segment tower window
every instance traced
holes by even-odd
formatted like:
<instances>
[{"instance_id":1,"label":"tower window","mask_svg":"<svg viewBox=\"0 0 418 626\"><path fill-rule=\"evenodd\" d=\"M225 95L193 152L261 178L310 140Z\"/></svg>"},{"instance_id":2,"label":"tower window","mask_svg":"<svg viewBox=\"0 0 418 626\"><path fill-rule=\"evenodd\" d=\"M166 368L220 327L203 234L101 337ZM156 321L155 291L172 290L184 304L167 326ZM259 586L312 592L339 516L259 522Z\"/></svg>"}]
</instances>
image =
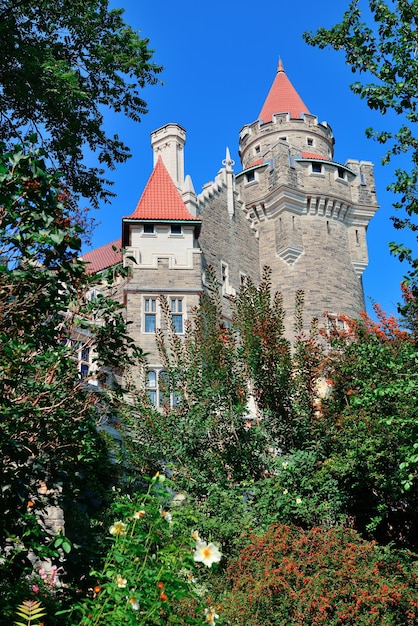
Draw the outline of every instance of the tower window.
<instances>
[{"instance_id":1,"label":"tower window","mask_svg":"<svg viewBox=\"0 0 418 626\"><path fill-rule=\"evenodd\" d=\"M143 233L146 234L154 234L154 224L144 224L143 227Z\"/></svg>"},{"instance_id":2,"label":"tower window","mask_svg":"<svg viewBox=\"0 0 418 626\"><path fill-rule=\"evenodd\" d=\"M260 145L258 145L255 147L255 151L258 155L259 154L261 150Z\"/></svg>"},{"instance_id":3,"label":"tower window","mask_svg":"<svg viewBox=\"0 0 418 626\"><path fill-rule=\"evenodd\" d=\"M181 235L182 233L182 226L179 224L172 224L171 227L171 235Z\"/></svg>"},{"instance_id":4,"label":"tower window","mask_svg":"<svg viewBox=\"0 0 418 626\"><path fill-rule=\"evenodd\" d=\"M255 174L254 170L250 170L252 171L247 172L245 176L246 180L247 183L254 182L255 180Z\"/></svg>"},{"instance_id":5,"label":"tower window","mask_svg":"<svg viewBox=\"0 0 418 626\"><path fill-rule=\"evenodd\" d=\"M222 293L226 294L228 290L229 280L229 269L227 264L223 262L221 264L221 273Z\"/></svg>"},{"instance_id":6,"label":"tower window","mask_svg":"<svg viewBox=\"0 0 418 626\"><path fill-rule=\"evenodd\" d=\"M316 173L321 174L322 172L322 166L321 164L316 162L312 162L311 167L312 165L312 173Z\"/></svg>"},{"instance_id":7,"label":"tower window","mask_svg":"<svg viewBox=\"0 0 418 626\"><path fill-rule=\"evenodd\" d=\"M340 179L345 180L346 178L346 173L344 169L345 168L339 167L337 169L337 178Z\"/></svg>"},{"instance_id":8,"label":"tower window","mask_svg":"<svg viewBox=\"0 0 418 626\"><path fill-rule=\"evenodd\" d=\"M312 146L314 145L314 141L313 138L309 138L308 136L307 140L307 144L308 146Z\"/></svg>"}]
</instances>

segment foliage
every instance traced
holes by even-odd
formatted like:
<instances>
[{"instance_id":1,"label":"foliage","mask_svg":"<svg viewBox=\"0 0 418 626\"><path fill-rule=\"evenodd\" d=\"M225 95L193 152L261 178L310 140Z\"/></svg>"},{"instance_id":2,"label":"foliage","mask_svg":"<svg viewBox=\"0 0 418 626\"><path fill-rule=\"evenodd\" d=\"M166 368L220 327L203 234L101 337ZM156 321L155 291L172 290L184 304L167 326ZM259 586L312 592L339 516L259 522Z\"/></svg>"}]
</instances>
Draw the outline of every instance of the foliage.
<instances>
[{"instance_id":1,"label":"foliage","mask_svg":"<svg viewBox=\"0 0 418 626\"><path fill-rule=\"evenodd\" d=\"M351 328L341 332L336 331L330 339L331 346L325 366L325 376L330 379L332 392L323 401L320 421L323 461L323 468L338 480L340 492L348 503L347 514L351 516L357 529L385 542L393 540L417 549L415 533L417 504L416 453L418 404L417 351L414 336L401 329L397 320L386 316L376 305L377 323L364 315L364 321L351 322Z\"/></svg>"},{"instance_id":2,"label":"foliage","mask_svg":"<svg viewBox=\"0 0 418 626\"><path fill-rule=\"evenodd\" d=\"M323 48L327 46L344 51L347 63L353 72L364 73L371 78L371 82L356 82L351 85L352 91L366 101L368 106L384 114L389 111L394 111L402 122L397 132L367 130L368 136L389 147L382 163L387 163L395 156L405 154L410 156L410 169L398 168L395 172L395 180L387 187L399 196L399 200L393 205L397 209L404 209L407 217L393 217L394 226L398 229L407 228L416 233L418 226L414 219L418 212L418 139L414 134L414 125L418 120L417 98L418 82L418 59L417 55L418 37L418 6L415 0L394 0L387 2L380 0L370 0L366 3L359 0L351 0L341 22L330 29L321 28L314 34L305 33L304 38L310 44ZM418 289L418 259L414 257L413 250L402 244L390 243L390 249L401 261L406 260L410 265L407 280L416 298ZM363 22L368 16L367 5L373 21Z\"/></svg>"},{"instance_id":3,"label":"foliage","mask_svg":"<svg viewBox=\"0 0 418 626\"><path fill-rule=\"evenodd\" d=\"M214 483L225 486L252 477L262 477L265 466L268 441L262 425L254 423L250 428L246 420L247 383L242 363L239 358L235 332L223 326L221 307L217 292L214 288L210 293L202 294L199 310L195 311L193 320L187 329L184 343L176 334L173 327L168 332L168 337L160 330L157 337L164 367L168 374L167 385L167 405L165 411L160 412L152 408L146 397L137 396L138 405L129 421L129 425L138 444L136 463L143 463L147 458L151 467L158 468L158 464L168 465L178 481L179 488L200 497L205 495ZM168 323L171 317L163 298L161 301ZM170 396L175 398L175 406L170 410Z\"/></svg>"},{"instance_id":4,"label":"foliage","mask_svg":"<svg viewBox=\"0 0 418 626\"><path fill-rule=\"evenodd\" d=\"M204 580L200 573L204 565L199 563L198 548L211 549L211 545L201 541L197 532L194 539L184 522L184 513L181 505L174 506L173 495L173 484L163 475L157 475L150 482L148 492L133 499L122 497L114 504L113 511L118 520L111 525L109 532L113 536L102 571L95 572L96 582L90 593L90 597L77 605L75 613L80 616L80 624L91 625L99 624L104 626L123 623L148 625L173 623L180 624L203 624L206 592Z\"/></svg>"},{"instance_id":5,"label":"foliage","mask_svg":"<svg viewBox=\"0 0 418 626\"><path fill-rule=\"evenodd\" d=\"M96 304L86 301L86 295L93 283L79 258L81 225L73 220L71 198L57 174L46 173L43 151L30 144L15 147L12 152L3 152L0 158L0 200L1 212L0 235L0 371L1 381L0 404L1 410L0 433L2 487L0 545L2 556L0 568L1 613L9 617L14 596L10 581L14 579L17 588L36 563L52 558L58 562L66 556L68 577L80 572L80 561L86 568L93 555L89 526L108 496L106 490L115 473L110 464L104 440L96 428L97 421L111 410L117 413L117 396L107 397L105 391L88 384L90 378L80 379L72 343L74 336L92 349L98 328L105 347L109 336L120 343L119 355L127 364L134 359L126 332L119 324L119 304L107 300L108 317L99 323L93 322L104 306L105 298L100 298ZM47 514L50 506L62 508L66 527L56 536L57 530L48 526ZM106 366L106 351L99 348L97 359Z\"/></svg>"},{"instance_id":6,"label":"foliage","mask_svg":"<svg viewBox=\"0 0 418 626\"><path fill-rule=\"evenodd\" d=\"M56 163L73 192L96 201L111 195L104 177L103 165L111 169L128 158L129 150L117 135L111 136L106 133L103 126L105 110L124 114L136 121L146 112L146 105L141 96L141 91L146 84L154 84L161 68L151 62L152 52L147 39L143 39L122 20L123 9L108 10L108 0L80 0L32 1L3 0L0 4L0 139L4 141L21 141L28 131L38 133L51 160ZM99 168L86 165L87 151L97 153Z\"/></svg>"},{"instance_id":7,"label":"foliage","mask_svg":"<svg viewBox=\"0 0 418 626\"><path fill-rule=\"evenodd\" d=\"M45 616L45 612L41 605L41 603L37 601L26 600L18 607L16 613L18 617L24 619L26 623L20 622L15 622L16 626L39 626L39 619ZM34 624L36 620L37 624Z\"/></svg>"},{"instance_id":8,"label":"foliage","mask_svg":"<svg viewBox=\"0 0 418 626\"><path fill-rule=\"evenodd\" d=\"M263 536L251 536L251 544L246 546L235 560L229 563L226 573L229 587L223 598L225 624L260 626L266 624L293 624L297 626L316 624L338 625L346 623L359 625L384 624L415 624L418 608L417 574L412 564L400 554L391 553L372 543L365 542L352 530L341 528L327 529L314 527L310 532L276 523Z\"/></svg>"}]
</instances>

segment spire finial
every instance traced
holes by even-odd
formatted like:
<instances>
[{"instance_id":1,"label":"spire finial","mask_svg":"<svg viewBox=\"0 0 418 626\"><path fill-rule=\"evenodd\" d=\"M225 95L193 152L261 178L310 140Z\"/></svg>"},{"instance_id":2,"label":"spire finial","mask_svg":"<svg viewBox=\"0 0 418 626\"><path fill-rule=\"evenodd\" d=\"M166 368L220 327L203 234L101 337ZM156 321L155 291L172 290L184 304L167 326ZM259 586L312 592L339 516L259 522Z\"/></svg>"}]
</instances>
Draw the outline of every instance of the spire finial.
<instances>
[{"instance_id":1,"label":"spire finial","mask_svg":"<svg viewBox=\"0 0 418 626\"><path fill-rule=\"evenodd\" d=\"M283 64L281 58L279 57L277 72L285 72Z\"/></svg>"},{"instance_id":2,"label":"spire finial","mask_svg":"<svg viewBox=\"0 0 418 626\"><path fill-rule=\"evenodd\" d=\"M226 168L227 171L232 171L232 168L235 163L231 158L229 149L227 146L226 151L226 157L222 162L222 163Z\"/></svg>"}]
</instances>

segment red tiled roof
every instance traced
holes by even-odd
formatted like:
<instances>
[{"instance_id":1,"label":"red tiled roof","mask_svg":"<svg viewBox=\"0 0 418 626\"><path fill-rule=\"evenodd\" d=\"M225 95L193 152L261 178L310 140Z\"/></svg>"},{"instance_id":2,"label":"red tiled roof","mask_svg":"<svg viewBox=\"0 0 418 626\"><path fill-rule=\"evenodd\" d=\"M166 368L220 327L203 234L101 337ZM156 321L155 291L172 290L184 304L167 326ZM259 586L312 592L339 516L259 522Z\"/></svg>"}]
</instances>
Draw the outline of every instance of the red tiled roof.
<instances>
[{"instance_id":1,"label":"red tiled roof","mask_svg":"<svg viewBox=\"0 0 418 626\"><path fill-rule=\"evenodd\" d=\"M301 154L301 158L306 159L311 159L316 160L320 159L321 160L332 161L332 158L328 157L315 153L306 152L302 152Z\"/></svg>"},{"instance_id":2,"label":"red tiled roof","mask_svg":"<svg viewBox=\"0 0 418 626\"><path fill-rule=\"evenodd\" d=\"M291 118L301 118L301 113L309 113L309 109L304 103L290 81L285 73L282 63L280 59L276 76L258 118L264 123L271 122L273 114L278 113L289 112Z\"/></svg>"},{"instance_id":3,"label":"red tiled roof","mask_svg":"<svg viewBox=\"0 0 418 626\"><path fill-rule=\"evenodd\" d=\"M185 205L160 156L150 177L134 212L125 219L175 221L201 221L200 219L191 215Z\"/></svg>"},{"instance_id":4,"label":"red tiled roof","mask_svg":"<svg viewBox=\"0 0 418 626\"><path fill-rule=\"evenodd\" d=\"M82 255L81 259L87 263L86 268L87 273L94 274L122 262L122 255L120 251L121 245L121 239L117 240L90 251ZM116 250L113 249L115 246Z\"/></svg>"},{"instance_id":5,"label":"red tiled roof","mask_svg":"<svg viewBox=\"0 0 418 626\"><path fill-rule=\"evenodd\" d=\"M246 169L248 169L264 163L264 159L262 158L260 158L258 159L250 164L251 165L248 165Z\"/></svg>"}]
</instances>

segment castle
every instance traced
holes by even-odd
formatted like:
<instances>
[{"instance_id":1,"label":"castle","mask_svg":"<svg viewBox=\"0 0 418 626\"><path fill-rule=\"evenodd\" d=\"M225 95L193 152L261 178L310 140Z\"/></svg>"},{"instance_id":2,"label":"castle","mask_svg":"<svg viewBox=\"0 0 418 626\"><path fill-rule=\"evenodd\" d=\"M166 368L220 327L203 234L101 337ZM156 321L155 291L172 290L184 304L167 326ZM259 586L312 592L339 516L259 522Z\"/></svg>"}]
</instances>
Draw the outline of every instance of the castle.
<instances>
[{"instance_id":1,"label":"castle","mask_svg":"<svg viewBox=\"0 0 418 626\"><path fill-rule=\"evenodd\" d=\"M131 335L149 355L148 391L157 406L160 368L154 330L160 326L159 293L167 297L176 330L181 334L205 284L205 269L210 265L216 271L224 299L225 320L231 315L229 296L234 294L248 276L257 284L264 266L271 267L273 289L282 292L287 324L287 335L292 335L295 292L303 289L305 296L304 320L307 327L313 317L322 318L325 310L329 318L338 324L340 314L355 318L365 307L361 276L368 262L366 236L367 225L377 209L373 165L368 161L347 160L344 164L333 161L334 139L331 127L311 113L286 75L283 64L279 62L277 73L257 119L240 130L239 153L243 169L235 174L228 149L217 176L197 195L189 176L184 177L184 148L187 134L181 126L171 123L151 133L151 143L154 155L154 169L133 213L122 218L122 239L87 253L83 257L92 272L100 272L123 260L122 254L112 249L114 245L124 248L123 263L131 267L131 275L122 288L127 320L131 323Z\"/></svg>"}]
</instances>

